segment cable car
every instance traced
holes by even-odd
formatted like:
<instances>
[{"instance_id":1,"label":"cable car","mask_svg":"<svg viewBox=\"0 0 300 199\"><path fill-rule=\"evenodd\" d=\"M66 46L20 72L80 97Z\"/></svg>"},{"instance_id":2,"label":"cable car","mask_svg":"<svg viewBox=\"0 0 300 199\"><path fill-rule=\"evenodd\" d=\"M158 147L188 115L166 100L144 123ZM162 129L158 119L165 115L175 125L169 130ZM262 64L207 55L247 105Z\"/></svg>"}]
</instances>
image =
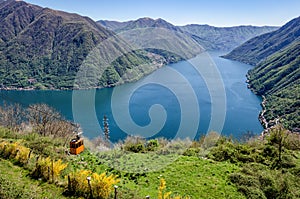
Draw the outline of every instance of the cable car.
<instances>
[{"instance_id":1,"label":"cable car","mask_svg":"<svg viewBox=\"0 0 300 199\"><path fill-rule=\"evenodd\" d=\"M81 133L83 132L79 133L75 136L77 137L73 139L70 141L70 154L76 155L79 154L84 151L84 147L83 138L79 138L81 137L78 135L83 134Z\"/></svg>"}]
</instances>

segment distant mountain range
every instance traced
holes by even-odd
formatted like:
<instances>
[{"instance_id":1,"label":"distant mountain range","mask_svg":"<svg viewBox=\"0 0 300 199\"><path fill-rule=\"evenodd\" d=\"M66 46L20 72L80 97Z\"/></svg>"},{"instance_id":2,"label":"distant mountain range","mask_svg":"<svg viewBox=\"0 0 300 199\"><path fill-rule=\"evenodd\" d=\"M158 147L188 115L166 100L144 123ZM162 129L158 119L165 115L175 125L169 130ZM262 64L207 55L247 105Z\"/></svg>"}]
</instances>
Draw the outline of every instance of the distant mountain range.
<instances>
[{"instance_id":1,"label":"distant mountain range","mask_svg":"<svg viewBox=\"0 0 300 199\"><path fill-rule=\"evenodd\" d=\"M277 119L287 127L300 132L300 17L299 17L292 20L277 30L251 39L223 57L251 64L256 66L254 69L249 71L248 76L251 88L259 95L265 95L267 100L265 118L272 123Z\"/></svg>"},{"instance_id":2,"label":"distant mountain range","mask_svg":"<svg viewBox=\"0 0 300 199\"><path fill-rule=\"evenodd\" d=\"M256 26L246 26L224 27L215 27L207 25L201 25L193 24L191 25L181 26L180 29L191 34L192 37L207 50L218 50L227 51L231 50L252 38L265 33L273 31L278 29L278 27L268 26L264 26L260 27Z\"/></svg>"},{"instance_id":3,"label":"distant mountain range","mask_svg":"<svg viewBox=\"0 0 300 199\"><path fill-rule=\"evenodd\" d=\"M98 23L106 28L115 32L121 32L130 30L135 29L148 27L157 28L164 28L176 31L182 32L180 28L175 26L168 22L160 18L158 19L154 19L146 17L142 18L138 18L140 19L125 22L121 22L104 20L97 21L97 23Z\"/></svg>"},{"instance_id":4,"label":"distant mountain range","mask_svg":"<svg viewBox=\"0 0 300 199\"><path fill-rule=\"evenodd\" d=\"M249 39L262 34L273 31L278 29L278 27L266 26L261 27L253 26L247 26L225 27L215 27L207 25L199 25L195 24L183 26L175 26L169 23L162 19L140 18L141 19L124 22L111 21L105 20L101 20L97 22L108 29L117 32L121 32L130 30L135 29L147 27L159 28L161 27L180 32L187 35L192 38L202 46L206 50L215 50L228 51L240 45Z\"/></svg>"}]
</instances>

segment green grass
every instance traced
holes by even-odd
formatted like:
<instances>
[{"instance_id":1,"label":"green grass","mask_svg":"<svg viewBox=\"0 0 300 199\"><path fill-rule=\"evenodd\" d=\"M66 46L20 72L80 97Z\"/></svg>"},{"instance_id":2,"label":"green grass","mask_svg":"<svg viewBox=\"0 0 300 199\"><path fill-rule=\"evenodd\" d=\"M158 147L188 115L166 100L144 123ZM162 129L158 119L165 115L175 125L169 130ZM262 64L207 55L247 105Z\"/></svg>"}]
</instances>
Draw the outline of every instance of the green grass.
<instances>
[{"instance_id":1,"label":"green grass","mask_svg":"<svg viewBox=\"0 0 300 199\"><path fill-rule=\"evenodd\" d=\"M10 161L6 160L0 159L0 198L6 199L21 198L37 198L60 199L67 198L63 196L63 188L58 187L53 184L49 184L38 180L34 180L29 177L29 172L20 167L13 165Z\"/></svg>"},{"instance_id":2,"label":"green grass","mask_svg":"<svg viewBox=\"0 0 300 199\"><path fill-rule=\"evenodd\" d=\"M157 191L159 183L159 178L164 178L167 183L167 191L172 191L172 193L181 195L182 196L189 196L196 199L201 198L244 198L228 180L228 175L234 171L238 170L238 167L229 163L220 163L201 159L194 157L179 157L178 159L161 170L155 172L147 173L145 177L140 177L137 184L130 181L122 181L123 186L133 190L137 190L143 196L150 195L152 199L157 197Z\"/></svg>"},{"instance_id":3,"label":"green grass","mask_svg":"<svg viewBox=\"0 0 300 199\"><path fill-rule=\"evenodd\" d=\"M119 184L119 197L124 199L131 198L144 198L148 195L152 198L157 198L158 192L158 188L161 178L165 179L167 183L167 187L166 191L171 191L174 195L189 196L194 199L205 198L245 198L229 180L228 178L231 173L239 171L239 167L231 163L225 162L218 162L211 160L195 157L191 157L173 154L164 155L160 155L153 153L134 153L111 151L113 152L103 152L97 155L93 155L87 152L73 158L72 165L77 165L78 169L91 169L97 172L106 172L117 174L121 180ZM87 164L76 164L82 162L83 159Z\"/></svg>"}]
</instances>

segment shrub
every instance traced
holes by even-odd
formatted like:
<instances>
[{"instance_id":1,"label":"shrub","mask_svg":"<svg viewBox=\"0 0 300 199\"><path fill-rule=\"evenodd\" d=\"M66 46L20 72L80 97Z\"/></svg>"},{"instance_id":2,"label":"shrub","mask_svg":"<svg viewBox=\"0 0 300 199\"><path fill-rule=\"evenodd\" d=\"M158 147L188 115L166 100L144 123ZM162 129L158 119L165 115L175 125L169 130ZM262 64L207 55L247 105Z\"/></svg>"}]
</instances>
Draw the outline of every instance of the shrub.
<instances>
[{"instance_id":1,"label":"shrub","mask_svg":"<svg viewBox=\"0 0 300 199\"><path fill-rule=\"evenodd\" d=\"M113 190L113 185L117 184L120 181L113 175L107 176L106 173L99 174L95 173L93 173L89 170L79 170L81 171L71 173L69 176L69 181L68 190L69 192L78 196L98 198L108 198ZM87 179L88 175L89 176L91 177L90 186L90 188ZM89 195L92 194L92 196Z\"/></svg>"},{"instance_id":2,"label":"shrub","mask_svg":"<svg viewBox=\"0 0 300 199\"><path fill-rule=\"evenodd\" d=\"M132 152L137 153L145 151L145 146L143 145L147 142L145 140L139 137L129 136L131 137L127 137L125 140L122 148L126 151L128 151Z\"/></svg>"},{"instance_id":3,"label":"shrub","mask_svg":"<svg viewBox=\"0 0 300 199\"><path fill-rule=\"evenodd\" d=\"M62 163L62 160L54 161L49 158L51 157L43 158L44 157L37 159L36 167L34 171L33 172L33 176L36 177L40 177L44 179L44 180L48 180L52 179L53 182L57 180L60 176L61 172L67 167L67 164Z\"/></svg>"},{"instance_id":4,"label":"shrub","mask_svg":"<svg viewBox=\"0 0 300 199\"><path fill-rule=\"evenodd\" d=\"M155 151L159 146L158 140L153 139L148 141L147 140L146 146L146 150L149 151Z\"/></svg>"},{"instance_id":5,"label":"shrub","mask_svg":"<svg viewBox=\"0 0 300 199\"><path fill-rule=\"evenodd\" d=\"M197 157L199 155L200 149L201 148L189 148L182 154L185 156L193 156Z\"/></svg>"},{"instance_id":6,"label":"shrub","mask_svg":"<svg viewBox=\"0 0 300 199\"><path fill-rule=\"evenodd\" d=\"M297 173L299 169L294 168L291 174L288 169L280 170L273 170L268 166L263 165L255 163L245 164L242 169L238 172L229 175L229 180L237 186L238 190L244 194L248 198L266 198L270 199L281 198L299 198L300 194L298 190L299 185Z\"/></svg>"},{"instance_id":7,"label":"shrub","mask_svg":"<svg viewBox=\"0 0 300 199\"><path fill-rule=\"evenodd\" d=\"M19 145L18 148L19 151L18 152L16 156L15 157L15 158L19 163L24 164L28 161L30 150L29 148Z\"/></svg>"},{"instance_id":8,"label":"shrub","mask_svg":"<svg viewBox=\"0 0 300 199\"><path fill-rule=\"evenodd\" d=\"M0 144L0 148L2 157L7 158L13 159L17 161L17 163L25 164L27 161L30 151L30 149L23 146L18 142L11 143L5 142L1 142Z\"/></svg>"}]
</instances>

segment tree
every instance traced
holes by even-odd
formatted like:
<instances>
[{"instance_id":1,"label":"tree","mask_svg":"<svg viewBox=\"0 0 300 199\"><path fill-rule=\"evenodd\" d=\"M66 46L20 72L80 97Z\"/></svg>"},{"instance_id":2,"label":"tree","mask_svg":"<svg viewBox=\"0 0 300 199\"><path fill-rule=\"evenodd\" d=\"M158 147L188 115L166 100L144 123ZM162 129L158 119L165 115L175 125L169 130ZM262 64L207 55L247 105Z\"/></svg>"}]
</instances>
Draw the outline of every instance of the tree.
<instances>
[{"instance_id":1,"label":"tree","mask_svg":"<svg viewBox=\"0 0 300 199\"><path fill-rule=\"evenodd\" d=\"M41 135L46 136L53 135L51 136L60 137L67 137L73 133L76 127L69 122L63 119L59 112L58 112L52 108L45 104L37 104L29 107L28 110L29 113L28 116L29 123L33 126L34 130Z\"/></svg>"},{"instance_id":2,"label":"tree","mask_svg":"<svg viewBox=\"0 0 300 199\"><path fill-rule=\"evenodd\" d=\"M282 125L278 125L273 128L272 128L270 132L270 136L268 140L270 144L276 146L278 150L278 164L277 166L281 167L282 161L282 155L283 149L286 144L287 139L288 135L287 130L284 129Z\"/></svg>"},{"instance_id":3,"label":"tree","mask_svg":"<svg viewBox=\"0 0 300 199\"><path fill-rule=\"evenodd\" d=\"M104 115L103 120L104 135L107 142L107 139L108 141L110 137L109 134L110 132L109 128L108 119L106 115Z\"/></svg>"},{"instance_id":4,"label":"tree","mask_svg":"<svg viewBox=\"0 0 300 199\"><path fill-rule=\"evenodd\" d=\"M0 125L1 125L10 129L13 130L17 131L20 130L22 122L24 121L24 114L25 116L24 109L18 104L9 105L5 103L3 107L0 107Z\"/></svg>"}]
</instances>

